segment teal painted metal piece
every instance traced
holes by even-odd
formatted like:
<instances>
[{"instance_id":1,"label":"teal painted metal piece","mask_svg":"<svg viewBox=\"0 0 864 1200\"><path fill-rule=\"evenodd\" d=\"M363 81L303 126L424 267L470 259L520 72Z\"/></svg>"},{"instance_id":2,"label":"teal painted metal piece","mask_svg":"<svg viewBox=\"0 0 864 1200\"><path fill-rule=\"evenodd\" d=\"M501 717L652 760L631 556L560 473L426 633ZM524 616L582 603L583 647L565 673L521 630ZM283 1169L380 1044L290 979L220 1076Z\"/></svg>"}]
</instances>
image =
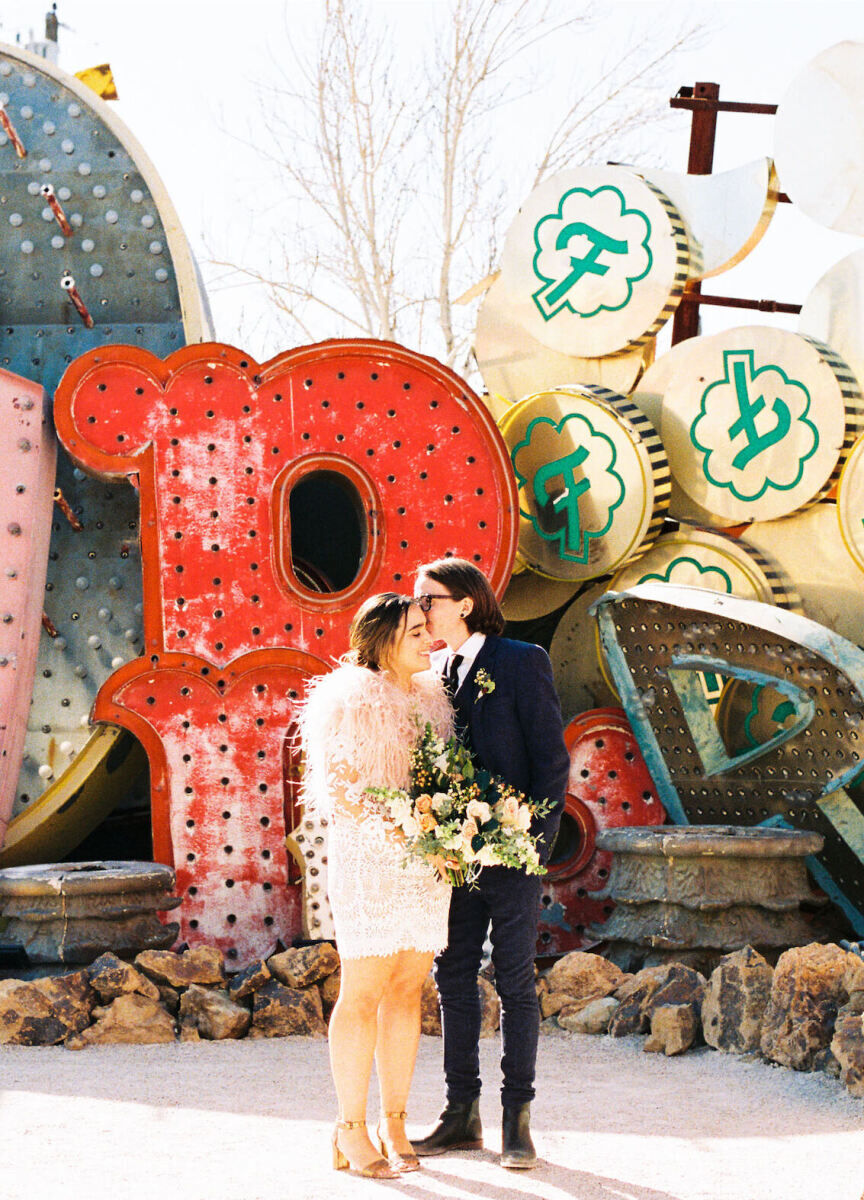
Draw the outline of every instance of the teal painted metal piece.
<instances>
[{"instance_id":1,"label":"teal painted metal piece","mask_svg":"<svg viewBox=\"0 0 864 1200\"><path fill-rule=\"evenodd\" d=\"M826 866L815 853L805 857L807 868L816 884L844 914L859 937L864 936L864 913L848 899ZM776 815L759 824L765 827L795 828L790 822Z\"/></svg>"},{"instance_id":2,"label":"teal painted metal piece","mask_svg":"<svg viewBox=\"0 0 864 1200\"><path fill-rule=\"evenodd\" d=\"M651 583L620 594L607 593L592 606L611 673L661 799L672 820L681 823L746 825L778 822L823 834L826 846L813 865L814 876L859 931L864 930L864 814L844 789L864 768L864 650L808 618L771 606L705 590ZM698 675L710 671L757 687L770 686L782 694L794 709L795 723L734 757L722 742Z\"/></svg>"},{"instance_id":3,"label":"teal painted metal piece","mask_svg":"<svg viewBox=\"0 0 864 1200\"><path fill-rule=\"evenodd\" d=\"M815 704L801 688L782 679L753 670L743 670L717 659L702 655L674 655L667 673L683 705L706 775L718 775L762 757L771 749L794 737L811 723L815 714ZM741 679L748 683L771 686L786 695L797 717L794 725L781 728L771 739L737 755L730 755L717 729L714 706L709 703L701 679L701 673L716 673Z\"/></svg>"}]
</instances>

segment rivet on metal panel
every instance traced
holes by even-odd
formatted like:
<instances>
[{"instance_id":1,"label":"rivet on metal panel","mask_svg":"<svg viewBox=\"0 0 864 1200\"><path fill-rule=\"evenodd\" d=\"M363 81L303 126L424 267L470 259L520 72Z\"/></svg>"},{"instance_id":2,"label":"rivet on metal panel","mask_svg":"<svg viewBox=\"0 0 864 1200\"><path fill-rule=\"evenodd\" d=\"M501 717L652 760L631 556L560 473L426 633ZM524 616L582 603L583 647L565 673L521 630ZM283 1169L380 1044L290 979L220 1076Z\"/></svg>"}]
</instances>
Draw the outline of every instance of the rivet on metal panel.
<instances>
[{"instance_id":1,"label":"rivet on metal panel","mask_svg":"<svg viewBox=\"0 0 864 1200\"><path fill-rule=\"evenodd\" d=\"M73 275L67 274L61 278L61 288L67 292L76 310L81 317L85 327L89 329L93 327L95 323L93 318L79 293Z\"/></svg>"},{"instance_id":2,"label":"rivet on metal panel","mask_svg":"<svg viewBox=\"0 0 864 1200\"><path fill-rule=\"evenodd\" d=\"M19 158L25 158L28 153L17 132L8 114L4 105L0 105L0 123L7 137L14 147Z\"/></svg>"},{"instance_id":3,"label":"rivet on metal panel","mask_svg":"<svg viewBox=\"0 0 864 1200\"><path fill-rule=\"evenodd\" d=\"M51 183L46 183L41 186L39 194L47 201L47 220L56 220L65 237L71 237L73 231Z\"/></svg>"}]
</instances>

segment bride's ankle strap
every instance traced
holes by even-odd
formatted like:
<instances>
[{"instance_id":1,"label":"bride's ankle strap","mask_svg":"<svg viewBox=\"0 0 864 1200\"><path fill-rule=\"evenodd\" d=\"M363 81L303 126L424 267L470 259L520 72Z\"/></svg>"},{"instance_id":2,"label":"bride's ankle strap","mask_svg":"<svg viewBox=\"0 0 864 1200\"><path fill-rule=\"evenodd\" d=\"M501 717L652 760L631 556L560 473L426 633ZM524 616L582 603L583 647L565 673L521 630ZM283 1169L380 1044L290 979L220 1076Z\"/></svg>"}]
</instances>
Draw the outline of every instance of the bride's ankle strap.
<instances>
[{"instance_id":1,"label":"bride's ankle strap","mask_svg":"<svg viewBox=\"0 0 864 1200\"><path fill-rule=\"evenodd\" d=\"M383 1114L386 1119L402 1120L403 1121L407 1119L407 1112L403 1111L387 1111Z\"/></svg>"},{"instance_id":2,"label":"bride's ankle strap","mask_svg":"<svg viewBox=\"0 0 864 1200\"><path fill-rule=\"evenodd\" d=\"M365 1127L367 1123L366 1120L354 1121L346 1121L339 1119L336 1124L338 1129L348 1130Z\"/></svg>"}]
</instances>

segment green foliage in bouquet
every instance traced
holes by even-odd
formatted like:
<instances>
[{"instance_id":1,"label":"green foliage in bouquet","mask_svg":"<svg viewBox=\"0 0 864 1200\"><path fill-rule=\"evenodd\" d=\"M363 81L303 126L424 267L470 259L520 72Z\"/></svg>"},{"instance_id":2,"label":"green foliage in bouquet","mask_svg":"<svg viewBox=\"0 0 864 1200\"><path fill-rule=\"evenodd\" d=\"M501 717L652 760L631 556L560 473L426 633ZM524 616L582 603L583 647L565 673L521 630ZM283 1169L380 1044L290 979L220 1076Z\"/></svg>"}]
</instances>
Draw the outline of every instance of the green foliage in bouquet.
<instances>
[{"instance_id":1,"label":"green foliage in bouquet","mask_svg":"<svg viewBox=\"0 0 864 1200\"><path fill-rule=\"evenodd\" d=\"M483 866L505 866L540 875L547 870L540 862L535 838L530 833L532 817L545 815L550 809L550 802L532 800L487 770L476 766L469 750L455 738L442 739L427 722L412 753L411 782L408 789L367 788L383 805L391 822L404 836L408 853L426 860L444 858L448 882L455 886L473 883Z\"/></svg>"}]
</instances>

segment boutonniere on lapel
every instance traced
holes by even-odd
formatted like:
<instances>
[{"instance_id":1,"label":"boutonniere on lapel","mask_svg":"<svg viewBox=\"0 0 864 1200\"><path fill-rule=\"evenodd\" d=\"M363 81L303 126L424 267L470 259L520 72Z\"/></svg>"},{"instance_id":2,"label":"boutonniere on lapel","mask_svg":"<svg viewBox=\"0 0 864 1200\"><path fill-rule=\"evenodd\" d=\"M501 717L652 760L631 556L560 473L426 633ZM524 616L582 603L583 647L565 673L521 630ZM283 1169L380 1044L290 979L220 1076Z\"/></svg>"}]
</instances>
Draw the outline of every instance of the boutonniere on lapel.
<instances>
[{"instance_id":1,"label":"boutonniere on lapel","mask_svg":"<svg viewBox=\"0 0 864 1200\"><path fill-rule=\"evenodd\" d=\"M494 691L496 686L495 682L485 670L481 668L475 675L474 682L478 689L478 693L474 700L476 704L483 696L491 694Z\"/></svg>"}]
</instances>

